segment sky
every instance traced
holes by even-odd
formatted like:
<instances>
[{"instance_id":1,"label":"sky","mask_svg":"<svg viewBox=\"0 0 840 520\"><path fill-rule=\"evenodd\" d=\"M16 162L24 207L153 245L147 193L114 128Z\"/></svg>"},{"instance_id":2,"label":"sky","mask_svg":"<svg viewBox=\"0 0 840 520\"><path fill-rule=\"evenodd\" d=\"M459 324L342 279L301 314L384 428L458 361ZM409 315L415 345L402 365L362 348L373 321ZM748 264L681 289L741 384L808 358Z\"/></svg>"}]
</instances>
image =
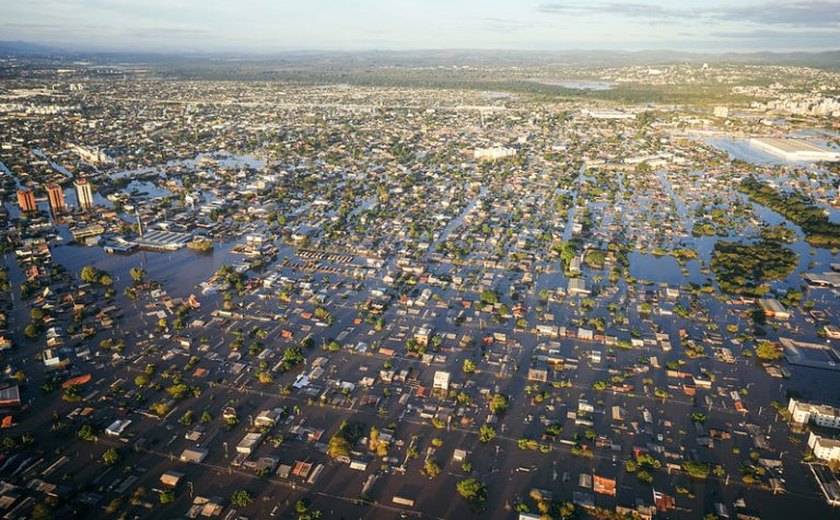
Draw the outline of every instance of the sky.
<instances>
[{"instance_id":1,"label":"sky","mask_svg":"<svg viewBox=\"0 0 840 520\"><path fill-rule=\"evenodd\" d=\"M300 50L512 49L525 50L560 50L583 49L628 50L661 49L714 52L767 50L778 51L840 49L840 0L635 0L631 1L569 0L87 0L0 0L0 40L50 44L73 50L180 52L248 52L265 53Z\"/></svg>"}]
</instances>

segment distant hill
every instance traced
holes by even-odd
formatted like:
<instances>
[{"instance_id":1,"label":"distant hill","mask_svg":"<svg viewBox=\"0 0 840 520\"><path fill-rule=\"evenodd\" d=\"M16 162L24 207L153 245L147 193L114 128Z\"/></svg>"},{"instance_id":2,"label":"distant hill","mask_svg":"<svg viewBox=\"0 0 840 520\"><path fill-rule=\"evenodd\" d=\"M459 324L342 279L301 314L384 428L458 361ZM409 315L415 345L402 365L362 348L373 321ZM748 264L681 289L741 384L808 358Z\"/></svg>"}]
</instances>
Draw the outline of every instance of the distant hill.
<instances>
[{"instance_id":1,"label":"distant hill","mask_svg":"<svg viewBox=\"0 0 840 520\"><path fill-rule=\"evenodd\" d=\"M0 41L0 55L18 55L22 56L29 55L41 55L61 53L60 50L52 47L40 44L21 41Z\"/></svg>"},{"instance_id":2,"label":"distant hill","mask_svg":"<svg viewBox=\"0 0 840 520\"><path fill-rule=\"evenodd\" d=\"M254 53L188 53L175 50L171 52L89 52L57 48L53 46L21 41L0 41L0 55L15 55L26 56L63 55L109 62L177 63L182 62L216 64L311 67L335 69L352 69L362 67L520 66L527 65L557 65L590 66L662 65L680 63L722 63L807 66L840 71L840 50L813 52L754 52L704 53L662 50L624 51L589 50L549 51L499 50L472 50L466 49L393 51L383 50L361 51L297 51Z\"/></svg>"}]
</instances>

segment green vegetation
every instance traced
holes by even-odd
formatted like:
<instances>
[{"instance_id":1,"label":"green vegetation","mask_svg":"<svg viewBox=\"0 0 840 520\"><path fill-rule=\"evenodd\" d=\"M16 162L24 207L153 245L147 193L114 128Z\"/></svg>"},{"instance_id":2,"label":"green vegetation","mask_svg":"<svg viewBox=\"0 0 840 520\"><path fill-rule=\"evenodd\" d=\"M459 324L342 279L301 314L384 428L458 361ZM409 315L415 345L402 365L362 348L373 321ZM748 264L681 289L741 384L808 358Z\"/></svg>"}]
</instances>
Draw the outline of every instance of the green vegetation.
<instances>
[{"instance_id":1,"label":"green vegetation","mask_svg":"<svg viewBox=\"0 0 840 520\"><path fill-rule=\"evenodd\" d=\"M499 302L499 296L497 292L491 289L486 289L481 291L480 296L480 301L485 304L489 305L493 305Z\"/></svg>"},{"instance_id":2,"label":"green vegetation","mask_svg":"<svg viewBox=\"0 0 840 520\"><path fill-rule=\"evenodd\" d=\"M253 501L253 497L249 491L241 489L234 492L231 498L231 504L237 507L243 508L249 506Z\"/></svg>"},{"instance_id":3,"label":"green vegetation","mask_svg":"<svg viewBox=\"0 0 840 520\"><path fill-rule=\"evenodd\" d=\"M343 421L340 426L339 430L330 439L328 445L327 453L331 458L348 457L353 446L364 434L364 425L360 423Z\"/></svg>"},{"instance_id":4,"label":"green vegetation","mask_svg":"<svg viewBox=\"0 0 840 520\"><path fill-rule=\"evenodd\" d=\"M715 245L711 260L711 267L718 279L721 289L726 293L760 296L766 293L768 289L764 282L781 279L789 275L796 267L798 260L798 255L790 249L771 242L764 242L754 245L745 244L723 241L719 241Z\"/></svg>"},{"instance_id":5,"label":"green vegetation","mask_svg":"<svg viewBox=\"0 0 840 520\"><path fill-rule=\"evenodd\" d=\"M687 461L683 463L683 469L691 476L695 478L701 479L705 479L709 476L710 472L710 468L708 464L698 461Z\"/></svg>"},{"instance_id":6,"label":"green vegetation","mask_svg":"<svg viewBox=\"0 0 840 520\"><path fill-rule=\"evenodd\" d=\"M460 481L456 485L456 489L459 495L468 501L478 509L483 509L486 500L487 492L486 485L474 478L471 477Z\"/></svg>"},{"instance_id":7,"label":"green vegetation","mask_svg":"<svg viewBox=\"0 0 840 520\"><path fill-rule=\"evenodd\" d=\"M500 414L504 413L507 409L509 405L508 398L504 394L498 393L492 396L489 406L491 412L495 414Z\"/></svg>"},{"instance_id":8,"label":"green vegetation","mask_svg":"<svg viewBox=\"0 0 840 520\"><path fill-rule=\"evenodd\" d=\"M763 205L779 213L794 223L800 226L809 244L821 247L840 247L840 224L830 222L822 209L815 205L807 197L796 191L785 194L781 193L774 188L757 180L753 176L743 180L737 188L741 192L747 194L752 201Z\"/></svg>"},{"instance_id":9,"label":"green vegetation","mask_svg":"<svg viewBox=\"0 0 840 520\"><path fill-rule=\"evenodd\" d=\"M774 343L767 341L759 341L756 346L755 350L755 354L758 359L773 361L783 358L783 351Z\"/></svg>"},{"instance_id":10,"label":"green vegetation","mask_svg":"<svg viewBox=\"0 0 840 520\"><path fill-rule=\"evenodd\" d=\"M101 458L104 465L109 467L115 465L120 462L121 458L120 454L116 448L110 448L104 452Z\"/></svg>"},{"instance_id":11,"label":"green vegetation","mask_svg":"<svg viewBox=\"0 0 840 520\"><path fill-rule=\"evenodd\" d=\"M496 434L495 429L491 426L483 424L479 429L479 441L485 444L491 441L495 438Z\"/></svg>"},{"instance_id":12,"label":"green vegetation","mask_svg":"<svg viewBox=\"0 0 840 520\"><path fill-rule=\"evenodd\" d=\"M430 458L425 461L422 472L425 475L431 478L437 477L442 472L440 465L434 460Z\"/></svg>"}]
</instances>

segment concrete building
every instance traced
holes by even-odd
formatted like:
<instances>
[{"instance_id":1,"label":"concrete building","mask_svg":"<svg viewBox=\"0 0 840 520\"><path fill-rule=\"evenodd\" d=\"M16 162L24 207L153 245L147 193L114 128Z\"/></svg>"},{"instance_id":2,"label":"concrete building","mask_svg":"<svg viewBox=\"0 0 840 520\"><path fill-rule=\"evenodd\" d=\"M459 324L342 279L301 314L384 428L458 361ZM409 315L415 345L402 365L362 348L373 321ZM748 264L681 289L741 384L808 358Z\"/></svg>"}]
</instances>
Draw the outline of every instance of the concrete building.
<instances>
[{"instance_id":1,"label":"concrete building","mask_svg":"<svg viewBox=\"0 0 840 520\"><path fill-rule=\"evenodd\" d=\"M94 204L92 186L90 182L83 178L80 178L74 181L74 185L78 202L79 208L83 210L87 210L92 208Z\"/></svg>"},{"instance_id":2,"label":"concrete building","mask_svg":"<svg viewBox=\"0 0 840 520\"><path fill-rule=\"evenodd\" d=\"M771 298L760 298L757 302L767 317L783 320L788 320L790 317L790 313L778 300Z\"/></svg>"},{"instance_id":3,"label":"concrete building","mask_svg":"<svg viewBox=\"0 0 840 520\"><path fill-rule=\"evenodd\" d=\"M812 423L822 427L840 429L840 408L836 408L831 406L806 403L791 398L787 409L791 414L791 421L798 424L803 424Z\"/></svg>"},{"instance_id":4,"label":"concrete building","mask_svg":"<svg viewBox=\"0 0 840 520\"><path fill-rule=\"evenodd\" d=\"M516 149L505 147L493 147L489 148L478 148L474 150L474 160L496 160L514 156L516 153Z\"/></svg>"},{"instance_id":5,"label":"concrete building","mask_svg":"<svg viewBox=\"0 0 840 520\"><path fill-rule=\"evenodd\" d=\"M840 440L826 438L811 432L808 439L808 445L813 451L814 457L820 460L831 462L840 462Z\"/></svg>"},{"instance_id":6,"label":"concrete building","mask_svg":"<svg viewBox=\"0 0 840 520\"><path fill-rule=\"evenodd\" d=\"M18 203L19 207L22 212L32 212L37 210L37 206L35 200L34 195L31 190L27 189L21 189L17 191Z\"/></svg>"},{"instance_id":7,"label":"concrete building","mask_svg":"<svg viewBox=\"0 0 840 520\"><path fill-rule=\"evenodd\" d=\"M751 146L787 161L795 162L802 161L835 161L840 160L840 152L830 150L800 139L768 138L752 138L749 142Z\"/></svg>"},{"instance_id":8,"label":"concrete building","mask_svg":"<svg viewBox=\"0 0 840 520\"><path fill-rule=\"evenodd\" d=\"M54 215L57 215L65 212L66 208L64 193L60 185L56 184L51 184L46 187L46 189L49 201L50 207Z\"/></svg>"},{"instance_id":9,"label":"concrete building","mask_svg":"<svg viewBox=\"0 0 840 520\"><path fill-rule=\"evenodd\" d=\"M450 373L445 371L436 371L434 375L433 385L433 389L438 390L448 391L449 387L450 377Z\"/></svg>"}]
</instances>

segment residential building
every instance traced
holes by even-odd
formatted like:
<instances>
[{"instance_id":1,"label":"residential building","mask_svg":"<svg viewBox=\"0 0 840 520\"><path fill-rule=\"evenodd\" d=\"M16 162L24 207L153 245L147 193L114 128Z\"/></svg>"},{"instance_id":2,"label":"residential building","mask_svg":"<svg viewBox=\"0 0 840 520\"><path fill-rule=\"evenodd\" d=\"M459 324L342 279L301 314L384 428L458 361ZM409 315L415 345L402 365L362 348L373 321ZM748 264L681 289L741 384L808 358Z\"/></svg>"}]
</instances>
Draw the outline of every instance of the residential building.
<instances>
[{"instance_id":1,"label":"residential building","mask_svg":"<svg viewBox=\"0 0 840 520\"><path fill-rule=\"evenodd\" d=\"M806 403L790 399L788 410L791 414L791 419L793 423L803 424L812 423L822 427L840 429L840 408L836 408L831 406Z\"/></svg>"},{"instance_id":2,"label":"residential building","mask_svg":"<svg viewBox=\"0 0 840 520\"><path fill-rule=\"evenodd\" d=\"M86 179L80 178L74 181L74 185L78 202L79 208L83 210L91 209L94 206L92 184Z\"/></svg>"},{"instance_id":3,"label":"residential building","mask_svg":"<svg viewBox=\"0 0 840 520\"><path fill-rule=\"evenodd\" d=\"M27 189L20 189L17 193L18 200L18 204L22 212L32 212L37 210L37 206L35 200L34 195L31 190Z\"/></svg>"},{"instance_id":4,"label":"residential building","mask_svg":"<svg viewBox=\"0 0 840 520\"><path fill-rule=\"evenodd\" d=\"M66 208L64 193L60 185L56 184L49 184L46 189L49 201L50 207L54 215L57 215L65 212Z\"/></svg>"},{"instance_id":5,"label":"residential building","mask_svg":"<svg viewBox=\"0 0 840 520\"><path fill-rule=\"evenodd\" d=\"M808 439L808 445L813 451L814 457L820 460L831 462L840 462L840 440L826 438L811 432Z\"/></svg>"}]
</instances>

